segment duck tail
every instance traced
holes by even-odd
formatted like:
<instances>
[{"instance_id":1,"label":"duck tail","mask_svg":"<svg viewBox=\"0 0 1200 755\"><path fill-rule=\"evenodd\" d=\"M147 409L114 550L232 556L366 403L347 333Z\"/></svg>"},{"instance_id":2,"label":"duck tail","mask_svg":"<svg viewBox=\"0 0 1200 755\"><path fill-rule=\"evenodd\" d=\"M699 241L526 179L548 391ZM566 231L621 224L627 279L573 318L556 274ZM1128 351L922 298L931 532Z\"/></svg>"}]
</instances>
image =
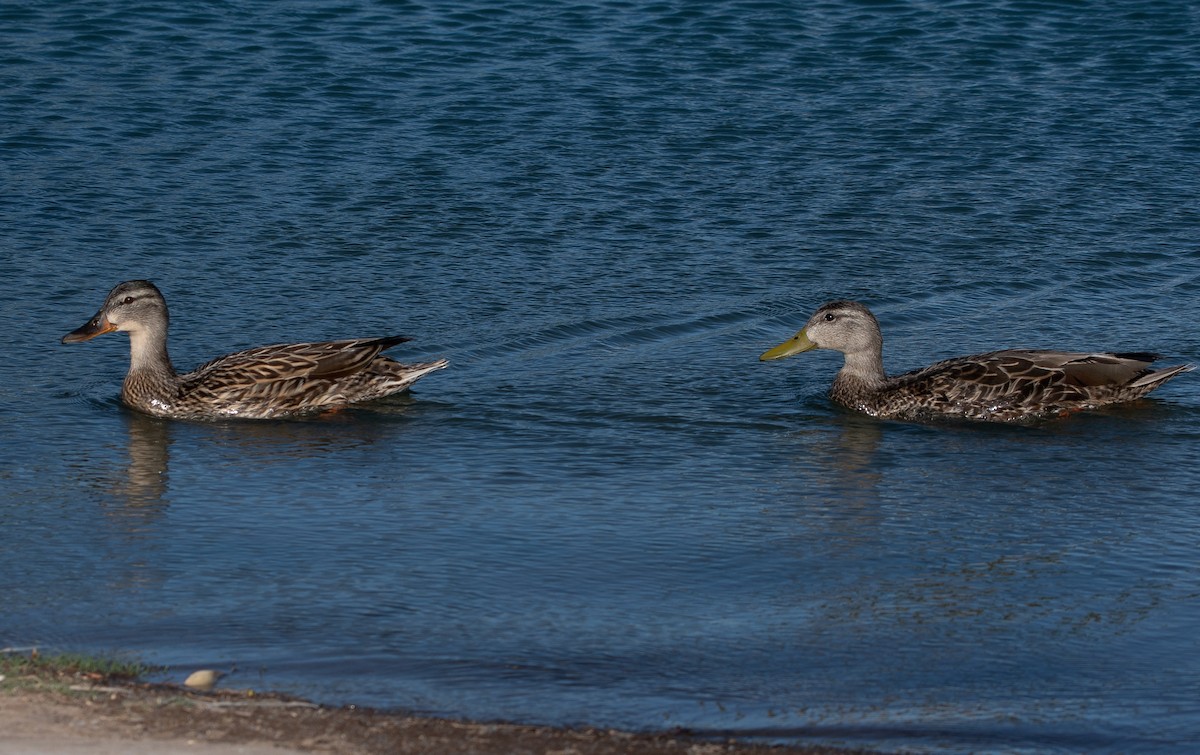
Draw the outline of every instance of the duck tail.
<instances>
[{"instance_id":1,"label":"duck tail","mask_svg":"<svg viewBox=\"0 0 1200 755\"><path fill-rule=\"evenodd\" d=\"M1191 364L1183 364L1149 372L1131 383L1129 387L1138 388L1143 387L1150 390L1182 373L1192 371L1195 367Z\"/></svg>"}]
</instances>

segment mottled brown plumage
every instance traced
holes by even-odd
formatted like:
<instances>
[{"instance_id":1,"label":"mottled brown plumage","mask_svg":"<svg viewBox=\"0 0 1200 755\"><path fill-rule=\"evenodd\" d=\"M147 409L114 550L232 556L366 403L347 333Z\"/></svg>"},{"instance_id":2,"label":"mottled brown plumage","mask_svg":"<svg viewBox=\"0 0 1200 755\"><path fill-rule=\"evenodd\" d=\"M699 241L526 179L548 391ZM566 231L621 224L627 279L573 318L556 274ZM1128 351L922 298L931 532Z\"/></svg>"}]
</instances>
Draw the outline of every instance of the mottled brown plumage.
<instances>
[{"instance_id":1,"label":"mottled brown plumage","mask_svg":"<svg viewBox=\"0 0 1200 755\"><path fill-rule=\"evenodd\" d=\"M877 320L864 305L847 300L823 304L794 338L764 353L760 359L773 360L819 347L841 351L846 359L829 392L830 398L840 404L876 417L916 420L944 417L988 421L1015 421L1043 419L1137 399L1179 374L1194 368L1187 364L1154 370L1149 367L1158 357L1149 353L1095 353L1042 350L1004 350L950 359L896 376L885 375L882 358L882 334Z\"/></svg>"},{"instance_id":2,"label":"mottled brown plumage","mask_svg":"<svg viewBox=\"0 0 1200 755\"><path fill-rule=\"evenodd\" d=\"M169 319L165 299L150 281L127 281L114 286L100 310L88 323L63 337L63 343L80 342L111 331L126 331L130 334L131 362L121 393L123 401L132 408L157 416L177 418L269 418L337 408L402 392L423 375L447 366L447 360L405 365L381 355L382 351L410 339L399 336L312 343L280 344L249 349L214 359L189 373L177 374L169 359L166 344Z\"/></svg>"}]
</instances>

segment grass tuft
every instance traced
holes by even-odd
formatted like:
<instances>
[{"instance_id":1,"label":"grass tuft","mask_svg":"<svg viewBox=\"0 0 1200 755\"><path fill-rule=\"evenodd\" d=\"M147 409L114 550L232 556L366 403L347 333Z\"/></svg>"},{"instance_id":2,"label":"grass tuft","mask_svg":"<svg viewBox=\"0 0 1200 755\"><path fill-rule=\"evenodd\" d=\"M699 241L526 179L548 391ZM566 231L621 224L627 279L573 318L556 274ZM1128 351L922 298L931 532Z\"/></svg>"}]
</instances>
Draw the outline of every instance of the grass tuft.
<instances>
[{"instance_id":1,"label":"grass tuft","mask_svg":"<svg viewBox=\"0 0 1200 755\"><path fill-rule=\"evenodd\" d=\"M22 676L33 676L50 679L85 678L95 681L126 681L137 679L155 669L142 663L107 656L72 653L41 654L36 648L28 651L0 651L0 675L17 677Z\"/></svg>"}]
</instances>

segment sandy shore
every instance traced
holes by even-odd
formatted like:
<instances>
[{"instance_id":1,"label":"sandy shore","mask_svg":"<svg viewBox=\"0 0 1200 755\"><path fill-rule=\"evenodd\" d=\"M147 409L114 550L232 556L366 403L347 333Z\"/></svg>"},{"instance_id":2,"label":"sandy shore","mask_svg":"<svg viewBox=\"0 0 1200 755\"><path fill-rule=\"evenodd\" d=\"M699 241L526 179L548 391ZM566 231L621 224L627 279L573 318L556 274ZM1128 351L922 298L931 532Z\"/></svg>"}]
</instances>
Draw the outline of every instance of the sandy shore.
<instances>
[{"instance_id":1,"label":"sandy shore","mask_svg":"<svg viewBox=\"0 0 1200 755\"><path fill-rule=\"evenodd\" d=\"M52 679L36 676L0 679L0 755L286 755L317 752L350 755L420 753L490 754L541 753L562 755L763 754L843 755L855 751L820 747L774 747L729 741L718 742L691 737L684 733L636 734L600 729L562 729L505 724L487 724L425 718L347 707L334 709L283 696L235 690L198 693L181 687L57 677Z\"/></svg>"}]
</instances>

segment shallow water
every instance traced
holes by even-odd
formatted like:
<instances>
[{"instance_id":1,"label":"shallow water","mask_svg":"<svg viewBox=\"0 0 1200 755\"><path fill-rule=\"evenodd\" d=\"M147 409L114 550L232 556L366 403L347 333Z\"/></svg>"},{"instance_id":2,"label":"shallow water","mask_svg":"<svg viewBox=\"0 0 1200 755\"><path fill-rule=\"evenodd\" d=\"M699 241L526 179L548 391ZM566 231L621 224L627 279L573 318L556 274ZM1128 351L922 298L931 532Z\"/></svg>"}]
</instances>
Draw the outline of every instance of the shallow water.
<instances>
[{"instance_id":1,"label":"shallow water","mask_svg":"<svg viewBox=\"0 0 1200 755\"><path fill-rule=\"evenodd\" d=\"M0 124L0 313L10 325L0 390L0 644L132 652L180 679L195 666L237 667L230 685L273 687L318 699L477 718L752 734L779 740L935 751L1188 751L1200 735L1200 581L1196 561L1200 381L1187 374L1138 404L1031 428L877 422L839 411L822 396L839 362L827 351L761 365L756 355L792 334L823 300L864 299L882 320L891 370L1000 346L1160 351L1168 362L1199 361L1198 21L1190 4L945 3L727 3L459 4L454 11L420 3L4 4L0 13L6 116ZM423 379L410 396L316 421L165 423L125 411L115 397L129 356L123 335L68 347L57 340L90 316L118 280L154 279L172 305L172 356L181 368L252 344L401 333L415 338L392 353L403 360L446 355L452 367Z\"/></svg>"}]
</instances>

